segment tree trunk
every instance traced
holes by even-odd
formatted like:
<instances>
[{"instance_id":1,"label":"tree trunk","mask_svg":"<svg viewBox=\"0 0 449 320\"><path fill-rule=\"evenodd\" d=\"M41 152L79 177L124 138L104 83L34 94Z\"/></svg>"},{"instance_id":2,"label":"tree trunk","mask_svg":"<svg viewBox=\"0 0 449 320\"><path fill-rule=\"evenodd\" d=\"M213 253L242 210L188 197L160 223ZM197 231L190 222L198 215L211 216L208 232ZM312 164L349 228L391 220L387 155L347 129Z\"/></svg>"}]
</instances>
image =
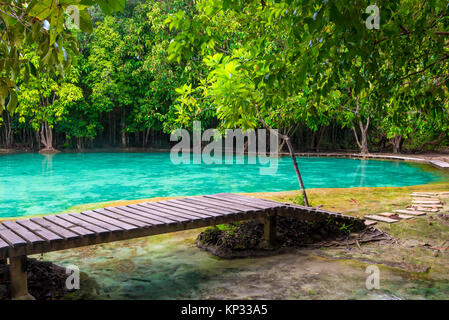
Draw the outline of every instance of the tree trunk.
<instances>
[{"instance_id":1,"label":"tree trunk","mask_svg":"<svg viewBox=\"0 0 449 320\"><path fill-rule=\"evenodd\" d=\"M83 146L82 139L82 137L77 137L77 150L81 150Z\"/></svg>"},{"instance_id":2,"label":"tree trunk","mask_svg":"<svg viewBox=\"0 0 449 320\"><path fill-rule=\"evenodd\" d=\"M112 145L112 138L113 136L112 131L113 131L111 115L112 111L108 112L108 121L109 141L108 145Z\"/></svg>"},{"instance_id":3,"label":"tree trunk","mask_svg":"<svg viewBox=\"0 0 449 320\"><path fill-rule=\"evenodd\" d=\"M36 140L38 147L37 149L40 150L41 148L40 132L39 130L36 130L35 133Z\"/></svg>"},{"instance_id":4,"label":"tree trunk","mask_svg":"<svg viewBox=\"0 0 449 320\"><path fill-rule=\"evenodd\" d=\"M123 147L126 147L127 145L127 140L125 128L125 109L122 110L122 115L120 124L121 130L121 143Z\"/></svg>"},{"instance_id":5,"label":"tree trunk","mask_svg":"<svg viewBox=\"0 0 449 320\"><path fill-rule=\"evenodd\" d=\"M150 128L146 128L143 133L143 136L142 147L146 147L147 146L150 133Z\"/></svg>"},{"instance_id":6,"label":"tree trunk","mask_svg":"<svg viewBox=\"0 0 449 320\"><path fill-rule=\"evenodd\" d=\"M279 144L278 152L281 153L285 144L285 140L283 139L280 145Z\"/></svg>"},{"instance_id":7,"label":"tree trunk","mask_svg":"<svg viewBox=\"0 0 449 320\"><path fill-rule=\"evenodd\" d=\"M309 204L306 192L300 171L299 170L298 165L296 160L295 151L293 146L288 135L284 135L280 134L277 130L273 130L264 120L261 116L258 110L257 109L259 119L265 127L269 130L271 134L276 134L277 137L282 137L285 141L288 147L293 164L295 171L303 196L305 206L309 207ZM270 153L271 151L271 144L269 144L270 146Z\"/></svg>"},{"instance_id":8,"label":"tree trunk","mask_svg":"<svg viewBox=\"0 0 449 320\"><path fill-rule=\"evenodd\" d=\"M310 146L309 149L312 150L314 149L315 145L315 143L316 131L313 131L311 138Z\"/></svg>"},{"instance_id":9,"label":"tree trunk","mask_svg":"<svg viewBox=\"0 0 449 320\"><path fill-rule=\"evenodd\" d=\"M48 122L43 122L41 126L41 130L40 135L41 137L41 141L45 148L40 151L52 151L56 150L53 147L53 133L52 129L49 125Z\"/></svg>"},{"instance_id":10,"label":"tree trunk","mask_svg":"<svg viewBox=\"0 0 449 320\"><path fill-rule=\"evenodd\" d=\"M426 146L430 145L435 146L440 144L442 140L445 136L445 132L441 132L437 139L433 141L429 141L424 143L420 148L419 151L422 152Z\"/></svg>"},{"instance_id":11,"label":"tree trunk","mask_svg":"<svg viewBox=\"0 0 449 320\"><path fill-rule=\"evenodd\" d=\"M402 140L402 135L395 135L390 141L393 147L393 153L398 154L396 153L400 153L401 142Z\"/></svg>"},{"instance_id":12,"label":"tree trunk","mask_svg":"<svg viewBox=\"0 0 449 320\"><path fill-rule=\"evenodd\" d=\"M293 164L297 177L303 196L305 206L309 207L309 204L305 188L303 182L301 174L299 170L298 165L296 160L295 151L288 136L283 136L284 139L288 147Z\"/></svg>"},{"instance_id":13,"label":"tree trunk","mask_svg":"<svg viewBox=\"0 0 449 320\"><path fill-rule=\"evenodd\" d=\"M136 130L135 133L135 138L134 145L136 146L140 145L140 131Z\"/></svg>"},{"instance_id":14,"label":"tree trunk","mask_svg":"<svg viewBox=\"0 0 449 320\"><path fill-rule=\"evenodd\" d=\"M365 155L369 153L368 146L368 140L367 131L369 127L370 122L370 118L368 118L367 121L366 125L363 125L363 121L359 120L359 124L361 137L361 142L359 139L357 131L354 126L352 127L356 141L356 142L360 149L361 154Z\"/></svg>"},{"instance_id":15,"label":"tree trunk","mask_svg":"<svg viewBox=\"0 0 449 320\"><path fill-rule=\"evenodd\" d=\"M356 113L358 116L358 123L360 131L361 139L360 141L358 135L358 134L354 124L352 128L356 141L357 144L360 150L362 155L368 154L369 153L368 148L368 142L367 133L369 126L370 122L370 118L368 115L367 119L366 124L365 126L362 121L362 117L360 115L360 109L359 98L357 97L355 98L356 104ZM351 97L351 90L348 88L349 97Z\"/></svg>"},{"instance_id":16,"label":"tree trunk","mask_svg":"<svg viewBox=\"0 0 449 320\"><path fill-rule=\"evenodd\" d=\"M322 142L324 134L326 127L324 126L323 125L320 129L319 139L318 140L316 146L316 152L320 152L320 146Z\"/></svg>"},{"instance_id":17,"label":"tree trunk","mask_svg":"<svg viewBox=\"0 0 449 320\"><path fill-rule=\"evenodd\" d=\"M12 131L11 118L8 112L6 112L6 117L4 117L4 121L3 123L5 130L5 146L6 148L10 148L12 146L13 142L13 135Z\"/></svg>"}]
</instances>

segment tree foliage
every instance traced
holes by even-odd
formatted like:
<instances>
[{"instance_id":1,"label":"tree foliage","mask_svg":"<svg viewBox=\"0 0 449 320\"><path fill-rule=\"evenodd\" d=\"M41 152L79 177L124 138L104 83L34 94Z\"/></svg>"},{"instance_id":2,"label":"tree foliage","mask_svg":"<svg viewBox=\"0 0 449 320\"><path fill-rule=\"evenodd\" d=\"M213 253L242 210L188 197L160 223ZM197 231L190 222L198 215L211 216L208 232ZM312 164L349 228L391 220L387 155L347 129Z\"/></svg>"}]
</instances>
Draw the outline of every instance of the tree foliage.
<instances>
[{"instance_id":1,"label":"tree foliage","mask_svg":"<svg viewBox=\"0 0 449 320\"><path fill-rule=\"evenodd\" d=\"M73 19L67 19L68 9L72 15L76 15L78 26L82 31L88 32L92 31L92 23L87 8L97 3L106 13L122 10L125 4L125 0L17 0L15 1L0 1L0 30L1 34L0 49L0 108L2 109L6 106L9 112L13 112L17 104L16 80L20 77L22 81L27 82L31 74L35 76L39 73L47 73L51 76L62 74L69 69L78 51L78 45L75 37L69 29L68 20L73 23ZM39 57L39 65L35 65L23 55L24 50L31 46Z\"/></svg>"}]
</instances>

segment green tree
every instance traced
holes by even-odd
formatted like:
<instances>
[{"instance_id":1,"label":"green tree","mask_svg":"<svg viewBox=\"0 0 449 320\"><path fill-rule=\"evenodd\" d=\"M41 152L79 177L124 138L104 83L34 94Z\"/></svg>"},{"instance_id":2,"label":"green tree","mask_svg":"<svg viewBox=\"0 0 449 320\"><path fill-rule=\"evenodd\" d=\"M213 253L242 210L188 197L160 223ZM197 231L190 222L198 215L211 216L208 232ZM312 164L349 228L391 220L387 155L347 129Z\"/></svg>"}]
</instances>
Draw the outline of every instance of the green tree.
<instances>
[{"instance_id":1,"label":"green tree","mask_svg":"<svg viewBox=\"0 0 449 320\"><path fill-rule=\"evenodd\" d=\"M72 72L70 76L52 78L44 74L33 76L26 82L24 82L19 86L17 114L20 122L24 122L30 118L30 123L33 129L39 132L40 140L44 146L43 151L54 151L53 143L54 127L61 122L67 117L69 107L83 98L82 91L77 85L78 79L76 72ZM33 53L25 54L33 62L38 62L39 58L35 56L33 58Z\"/></svg>"},{"instance_id":2,"label":"green tree","mask_svg":"<svg viewBox=\"0 0 449 320\"><path fill-rule=\"evenodd\" d=\"M6 105L9 112L13 112L17 104L16 80L20 77L25 83L29 78L30 74L37 75L36 66L23 56L23 50L32 47L39 58L39 72L46 72L51 77L57 73L61 74L69 69L72 63L72 57L79 51L76 39L68 30L67 15L69 10L73 15L74 11L80 29L88 33L93 29L87 8L97 3L105 13L122 10L125 4L125 0L18 0L14 1L0 1L0 30L1 34L0 47L0 106L2 110Z\"/></svg>"}]
</instances>

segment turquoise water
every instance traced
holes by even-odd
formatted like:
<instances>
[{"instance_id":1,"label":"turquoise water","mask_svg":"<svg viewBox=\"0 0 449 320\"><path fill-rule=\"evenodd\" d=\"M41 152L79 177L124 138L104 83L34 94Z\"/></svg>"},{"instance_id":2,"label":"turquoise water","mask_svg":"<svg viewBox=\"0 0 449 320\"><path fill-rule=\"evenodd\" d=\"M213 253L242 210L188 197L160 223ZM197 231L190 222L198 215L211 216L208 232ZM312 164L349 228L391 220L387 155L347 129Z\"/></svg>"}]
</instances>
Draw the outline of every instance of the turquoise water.
<instances>
[{"instance_id":1,"label":"turquoise water","mask_svg":"<svg viewBox=\"0 0 449 320\"><path fill-rule=\"evenodd\" d=\"M172 164L169 153L87 153L81 154L61 153L53 155L29 154L0 155L0 217L8 217L59 212L75 205L125 199L139 199L153 197L210 194L222 192L272 192L298 189L298 185L290 157L278 159L277 172L271 175L260 175L261 164L225 164ZM403 186L423 184L445 180L443 174L433 170L425 170L420 166L399 161L386 161L328 158L298 158L306 188L339 188L360 187Z\"/></svg>"}]
</instances>

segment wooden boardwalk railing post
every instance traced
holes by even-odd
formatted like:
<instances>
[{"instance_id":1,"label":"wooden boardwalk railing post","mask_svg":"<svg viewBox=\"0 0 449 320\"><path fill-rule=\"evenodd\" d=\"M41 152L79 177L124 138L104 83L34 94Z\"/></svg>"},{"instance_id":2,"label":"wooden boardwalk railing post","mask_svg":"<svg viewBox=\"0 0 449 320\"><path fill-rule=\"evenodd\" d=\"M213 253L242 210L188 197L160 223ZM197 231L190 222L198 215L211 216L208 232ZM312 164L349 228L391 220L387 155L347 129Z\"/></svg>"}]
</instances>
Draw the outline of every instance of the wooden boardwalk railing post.
<instances>
[{"instance_id":1,"label":"wooden boardwalk railing post","mask_svg":"<svg viewBox=\"0 0 449 320\"><path fill-rule=\"evenodd\" d=\"M9 268L10 274L10 282L11 298L18 300L35 300L28 292L27 266L26 264L27 260L27 256L19 256L17 257L13 257L9 258L10 262Z\"/></svg>"},{"instance_id":2,"label":"wooden boardwalk railing post","mask_svg":"<svg viewBox=\"0 0 449 320\"><path fill-rule=\"evenodd\" d=\"M264 238L267 244L274 246L276 243L276 216L274 215L268 215L264 217Z\"/></svg>"}]
</instances>

